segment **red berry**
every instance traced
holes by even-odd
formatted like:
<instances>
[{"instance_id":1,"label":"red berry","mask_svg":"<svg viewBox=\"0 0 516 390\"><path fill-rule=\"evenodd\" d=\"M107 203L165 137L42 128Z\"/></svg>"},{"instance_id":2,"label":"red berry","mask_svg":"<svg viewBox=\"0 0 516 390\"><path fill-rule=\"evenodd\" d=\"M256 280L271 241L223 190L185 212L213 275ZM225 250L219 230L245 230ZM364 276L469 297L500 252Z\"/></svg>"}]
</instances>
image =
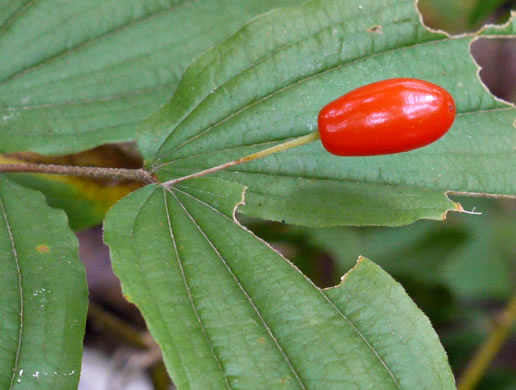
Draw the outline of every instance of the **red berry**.
<instances>
[{"instance_id":1,"label":"red berry","mask_svg":"<svg viewBox=\"0 0 516 390\"><path fill-rule=\"evenodd\" d=\"M446 90L434 84L421 80L405 78L395 78L366 85L350 92L325 106L319 113L318 122L320 137L324 146L330 153L341 156L360 156L389 154L409 151L432 143L445 134L452 125L455 115L455 106L453 98Z\"/></svg>"}]
</instances>

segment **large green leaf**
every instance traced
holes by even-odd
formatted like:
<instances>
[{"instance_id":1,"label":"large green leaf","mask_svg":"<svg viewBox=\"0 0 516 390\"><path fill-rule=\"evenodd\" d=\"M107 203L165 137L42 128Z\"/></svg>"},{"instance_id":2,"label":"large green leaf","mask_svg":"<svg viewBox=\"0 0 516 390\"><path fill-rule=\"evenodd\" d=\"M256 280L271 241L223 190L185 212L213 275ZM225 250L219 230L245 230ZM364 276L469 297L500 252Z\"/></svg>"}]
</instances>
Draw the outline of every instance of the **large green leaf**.
<instances>
[{"instance_id":1,"label":"large green leaf","mask_svg":"<svg viewBox=\"0 0 516 390\"><path fill-rule=\"evenodd\" d=\"M349 388L372 389L424 388L433 389L453 389L455 384L445 354L428 320L407 296L402 287L377 266L364 258L337 288L319 290L284 258L234 220L235 205L242 201L243 188L238 184L202 177L167 190L158 185L151 185L129 195L112 208L105 221L105 240L110 246L114 270L121 279L125 294L141 309L151 332L162 348L165 361L174 381L180 389L259 389L282 388L336 389Z\"/></svg>"},{"instance_id":2,"label":"large green leaf","mask_svg":"<svg viewBox=\"0 0 516 390\"><path fill-rule=\"evenodd\" d=\"M454 206L443 197L442 190L512 194L516 194L516 133L514 129L515 109L493 98L478 80L476 67L468 51L472 37L452 38L425 30L412 0L368 1L345 1L315 0L303 6L275 10L252 21L230 39L207 52L190 65L170 102L152 117L140 130L138 142L148 167L164 181L226 162L272 145L289 138L306 134L315 129L317 113L326 103L358 86L389 77L414 77L432 81L448 89L456 100L458 114L454 126L444 138L429 147L403 154L362 158L344 158L329 155L318 142L232 168L218 176L250 187L248 205L241 210L251 215L317 226L323 225L329 210L333 208L334 217L331 223L375 223L374 219L357 216L371 212L371 205L351 209L345 205L354 203L349 194L372 191L379 205L393 204L385 213L390 213L390 224L400 224L415 218L437 218ZM312 204L296 212L279 204L300 199ZM502 29L492 29L491 34L512 35L515 21ZM426 211L420 207L425 198L432 205ZM323 194L325 201L317 202L312 194ZM376 222L383 224L386 218L381 211ZM256 192L263 207L257 207ZM297 194L293 200L284 194ZM440 202L434 202L440 191Z\"/></svg>"},{"instance_id":3,"label":"large green leaf","mask_svg":"<svg viewBox=\"0 0 516 390\"><path fill-rule=\"evenodd\" d=\"M87 304L87 288L84 269L78 258L76 238L69 228L64 212L52 209L46 205L43 194L22 187L0 175L0 284L2 288L0 299L0 389L48 389L69 390L77 387L79 377Z\"/></svg>"},{"instance_id":4,"label":"large green leaf","mask_svg":"<svg viewBox=\"0 0 516 390\"><path fill-rule=\"evenodd\" d=\"M293 0L248 0L242 1L220 0L132 0L116 1L88 0L74 1L48 0L31 1L23 0L5 0L0 7L0 51L2 59L0 63L0 152L31 150L47 154L61 154L79 151L104 143L133 140L135 129L142 120L169 99L184 69L192 59L203 50L225 39L250 18L273 7L299 3Z\"/></svg>"}]
</instances>

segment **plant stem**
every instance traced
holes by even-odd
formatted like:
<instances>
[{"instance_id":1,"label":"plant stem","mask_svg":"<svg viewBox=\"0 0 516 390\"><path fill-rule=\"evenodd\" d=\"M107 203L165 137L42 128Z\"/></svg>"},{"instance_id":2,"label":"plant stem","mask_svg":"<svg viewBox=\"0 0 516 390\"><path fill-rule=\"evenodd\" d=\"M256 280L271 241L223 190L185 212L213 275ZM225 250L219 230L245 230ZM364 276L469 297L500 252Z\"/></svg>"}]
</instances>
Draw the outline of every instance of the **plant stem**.
<instances>
[{"instance_id":1,"label":"plant stem","mask_svg":"<svg viewBox=\"0 0 516 390\"><path fill-rule=\"evenodd\" d=\"M458 382L458 390L472 390L481 378L491 362L494 358L503 344L509 336L516 318L516 290L515 290L506 307L499 317L497 323L493 328L489 336L479 348Z\"/></svg>"},{"instance_id":2,"label":"plant stem","mask_svg":"<svg viewBox=\"0 0 516 390\"><path fill-rule=\"evenodd\" d=\"M306 144L316 140L320 138L318 130L307 135L296 138L263 150L223 164L192 174L167 181L162 185L169 187L175 184L188 179L199 177L225 169L231 167L250 161L292 148Z\"/></svg>"},{"instance_id":3,"label":"plant stem","mask_svg":"<svg viewBox=\"0 0 516 390\"><path fill-rule=\"evenodd\" d=\"M15 172L52 174L98 178L121 179L138 181L147 184L157 182L150 173L142 169L109 168L93 167L70 166L47 164L23 163L19 164L0 164L0 172ZM259 158L295 147L300 146L319 139L319 132L315 131L307 135L290 140L272 147L243 157L196 173L175 179L163 183L164 186L171 186L179 182L189 179L206 175L212 173Z\"/></svg>"},{"instance_id":4,"label":"plant stem","mask_svg":"<svg viewBox=\"0 0 516 390\"><path fill-rule=\"evenodd\" d=\"M92 321L94 326L103 330L111 335L116 337L126 342L132 346L143 349L154 347L154 343L147 341L144 336L130 325L103 309L95 303L90 301L88 309L88 318Z\"/></svg>"},{"instance_id":5,"label":"plant stem","mask_svg":"<svg viewBox=\"0 0 516 390\"><path fill-rule=\"evenodd\" d=\"M37 173L77 176L93 178L101 178L133 180L136 181L146 183L146 184L156 182L147 171L140 169L110 168L92 167L70 166L47 164L41 164L23 163L21 164L0 164L0 172L14 172Z\"/></svg>"}]
</instances>

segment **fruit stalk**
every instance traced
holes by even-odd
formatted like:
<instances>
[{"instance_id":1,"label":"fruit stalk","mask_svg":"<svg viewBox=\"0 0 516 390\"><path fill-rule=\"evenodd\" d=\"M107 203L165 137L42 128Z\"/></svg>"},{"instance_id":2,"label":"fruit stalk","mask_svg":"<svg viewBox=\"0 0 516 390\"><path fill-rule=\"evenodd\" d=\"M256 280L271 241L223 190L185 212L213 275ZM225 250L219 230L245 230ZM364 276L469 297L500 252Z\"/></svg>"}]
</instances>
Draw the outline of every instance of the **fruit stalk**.
<instances>
[{"instance_id":1,"label":"fruit stalk","mask_svg":"<svg viewBox=\"0 0 516 390\"><path fill-rule=\"evenodd\" d=\"M296 138L263 150L223 164L185 176L174 179L163 183L164 186L169 187L173 186L173 185L185 180L203 176L212 173L250 161L283 151L312 142L320 138L317 130L309 134Z\"/></svg>"}]
</instances>

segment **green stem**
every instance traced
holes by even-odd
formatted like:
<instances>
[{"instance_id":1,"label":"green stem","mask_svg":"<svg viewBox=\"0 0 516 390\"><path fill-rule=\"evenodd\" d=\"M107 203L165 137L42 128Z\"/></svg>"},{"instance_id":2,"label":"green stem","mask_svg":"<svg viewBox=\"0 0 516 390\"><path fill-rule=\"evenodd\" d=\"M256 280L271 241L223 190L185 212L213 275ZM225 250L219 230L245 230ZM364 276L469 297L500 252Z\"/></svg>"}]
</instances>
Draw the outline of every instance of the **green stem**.
<instances>
[{"instance_id":1,"label":"green stem","mask_svg":"<svg viewBox=\"0 0 516 390\"><path fill-rule=\"evenodd\" d=\"M185 176L165 182L163 185L169 187L175 184L188 179L199 177L212 173L250 161L276 153L312 142L320 138L318 130L307 135L296 138L263 150L217 166Z\"/></svg>"},{"instance_id":2,"label":"green stem","mask_svg":"<svg viewBox=\"0 0 516 390\"><path fill-rule=\"evenodd\" d=\"M479 348L458 382L458 390L472 390L482 377L484 373L510 334L513 326L516 320L516 290L515 290L506 307L499 317L496 326L494 326L489 336Z\"/></svg>"}]
</instances>

